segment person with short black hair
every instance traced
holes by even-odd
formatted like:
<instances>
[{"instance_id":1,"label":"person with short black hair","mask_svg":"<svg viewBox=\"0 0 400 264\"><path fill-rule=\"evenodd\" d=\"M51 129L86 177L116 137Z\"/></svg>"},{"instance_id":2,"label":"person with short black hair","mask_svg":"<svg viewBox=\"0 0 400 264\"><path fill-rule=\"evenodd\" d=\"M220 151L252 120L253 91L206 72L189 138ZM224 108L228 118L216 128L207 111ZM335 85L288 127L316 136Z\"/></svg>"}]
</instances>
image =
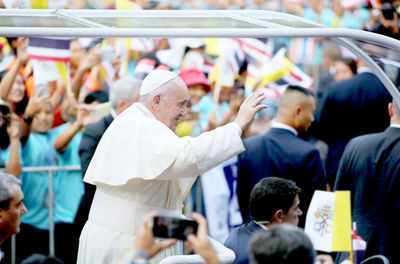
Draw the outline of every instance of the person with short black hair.
<instances>
[{"instance_id":1,"label":"person with short black hair","mask_svg":"<svg viewBox=\"0 0 400 264\"><path fill-rule=\"evenodd\" d=\"M267 221L271 223L279 222L285 214L286 216L292 207L297 210L297 214L301 215L302 213L298 206L299 202L298 195L302 190L292 181L277 177L269 177L261 180L257 183L250 194L249 209L251 218L256 221ZM297 227L298 222L298 216L291 223Z\"/></svg>"},{"instance_id":2,"label":"person with short black hair","mask_svg":"<svg viewBox=\"0 0 400 264\"><path fill-rule=\"evenodd\" d=\"M298 137L298 134L307 131L314 119L315 103L315 99L312 92L304 88L297 86L289 86L283 94L280 100L276 117L273 121L271 129L267 133L249 138L244 141L246 151L238 156L238 184L237 191L240 209L244 222L249 218L248 203L251 190L260 179L272 176L293 180L302 190L299 196L302 203L301 207L302 211L307 211L310 201L315 190L326 190L326 179L319 151L311 144ZM304 218L301 218L299 226L304 226Z\"/></svg>"},{"instance_id":3,"label":"person with short black hair","mask_svg":"<svg viewBox=\"0 0 400 264\"><path fill-rule=\"evenodd\" d=\"M357 223L357 233L368 243L364 254L363 259L379 254L387 257L391 263L400 263L400 256L398 253L397 241L400 234L400 227L398 221L400 217L400 210L399 206L400 194L400 108L394 101L388 105L388 110L390 118L390 126L383 132L365 135L354 138L347 145L345 149L339 166L334 190L351 190L352 219Z\"/></svg>"},{"instance_id":4,"label":"person with short black hair","mask_svg":"<svg viewBox=\"0 0 400 264\"><path fill-rule=\"evenodd\" d=\"M248 245L252 235L259 230L266 229L275 224L286 223L297 226L299 220L299 216L303 214L299 207L299 194L301 190L293 181L275 177L266 177L268 178L261 179L254 187L250 195L249 207L250 215L252 219L251 221L233 230L228 237L225 243L226 246L234 251L236 255L236 259L233 263L239 263L243 264L249 262L248 253Z\"/></svg>"}]
</instances>

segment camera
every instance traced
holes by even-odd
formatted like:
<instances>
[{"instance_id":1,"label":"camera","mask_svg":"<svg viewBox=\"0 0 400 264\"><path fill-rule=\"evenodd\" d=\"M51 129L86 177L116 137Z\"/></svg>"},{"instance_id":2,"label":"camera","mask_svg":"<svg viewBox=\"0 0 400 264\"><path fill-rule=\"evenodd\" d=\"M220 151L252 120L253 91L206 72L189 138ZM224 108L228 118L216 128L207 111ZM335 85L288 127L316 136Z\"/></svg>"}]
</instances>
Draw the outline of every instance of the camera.
<instances>
[{"instance_id":1,"label":"camera","mask_svg":"<svg viewBox=\"0 0 400 264\"><path fill-rule=\"evenodd\" d=\"M175 238L181 240L186 240L188 235L197 233L198 225L195 221L189 219L185 219L176 217L166 216L161 216L159 215L154 218L153 227L153 233L155 237L164 238Z\"/></svg>"},{"instance_id":2,"label":"camera","mask_svg":"<svg viewBox=\"0 0 400 264\"><path fill-rule=\"evenodd\" d=\"M387 3L384 5L383 6L381 10L383 17L388 20L393 20L394 18L394 14L396 11L395 9L391 4Z\"/></svg>"}]
</instances>

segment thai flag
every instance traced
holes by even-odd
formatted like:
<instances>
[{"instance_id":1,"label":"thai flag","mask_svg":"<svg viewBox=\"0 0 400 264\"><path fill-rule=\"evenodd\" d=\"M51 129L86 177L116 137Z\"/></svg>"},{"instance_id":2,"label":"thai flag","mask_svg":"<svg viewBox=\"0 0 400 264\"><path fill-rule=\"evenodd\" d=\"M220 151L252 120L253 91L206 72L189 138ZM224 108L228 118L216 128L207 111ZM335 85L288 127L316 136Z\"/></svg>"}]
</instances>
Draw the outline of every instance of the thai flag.
<instances>
[{"instance_id":1,"label":"thai flag","mask_svg":"<svg viewBox=\"0 0 400 264\"><path fill-rule=\"evenodd\" d=\"M28 52L29 58L34 59L40 60L55 61L68 62L70 59L70 39L56 38L30 38L29 41Z\"/></svg>"}]
</instances>

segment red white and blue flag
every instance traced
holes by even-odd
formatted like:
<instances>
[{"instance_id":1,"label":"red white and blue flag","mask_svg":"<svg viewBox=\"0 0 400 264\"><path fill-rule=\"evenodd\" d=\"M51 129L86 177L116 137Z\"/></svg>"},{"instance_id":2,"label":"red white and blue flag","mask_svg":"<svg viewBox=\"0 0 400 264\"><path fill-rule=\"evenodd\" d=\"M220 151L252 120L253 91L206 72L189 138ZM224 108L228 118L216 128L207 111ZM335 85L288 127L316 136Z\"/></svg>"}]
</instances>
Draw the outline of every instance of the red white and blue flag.
<instances>
[{"instance_id":1,"label":"red white and blue flag","mask_svg":"<svg viewBox=\"0 0 400 264\"><path fill-rule=\"evenodd\" d=\"M30 38L29 41L28 52L29 58L34 59L40 60L55 61L68 62L70 59L70 39L60 38Z\"/></svg>"}]
</instances>

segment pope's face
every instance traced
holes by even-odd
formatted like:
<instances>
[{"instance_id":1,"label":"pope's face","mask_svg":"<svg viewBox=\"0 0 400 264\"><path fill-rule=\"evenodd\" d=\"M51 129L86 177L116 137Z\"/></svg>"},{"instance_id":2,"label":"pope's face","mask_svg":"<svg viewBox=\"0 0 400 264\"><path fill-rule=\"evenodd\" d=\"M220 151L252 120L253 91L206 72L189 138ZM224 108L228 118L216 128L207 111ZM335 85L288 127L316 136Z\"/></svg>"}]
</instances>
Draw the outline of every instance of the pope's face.
<instances>
[{"instance_id":1,"label":"pope's face","mask_svg":"<svg viewBox=\"0 0 400 264\"><path fill-rule=\"evenodd\" d=\"M161 110L158 117L159 121L163 123L169 128L174 131L177 125L182 119L186 117L188 111L189 95L188 89L184 83L179 78L174 84L173 88L170 89L168 93L161 98L160 108Z\"/></svg>"}]
</instances>

